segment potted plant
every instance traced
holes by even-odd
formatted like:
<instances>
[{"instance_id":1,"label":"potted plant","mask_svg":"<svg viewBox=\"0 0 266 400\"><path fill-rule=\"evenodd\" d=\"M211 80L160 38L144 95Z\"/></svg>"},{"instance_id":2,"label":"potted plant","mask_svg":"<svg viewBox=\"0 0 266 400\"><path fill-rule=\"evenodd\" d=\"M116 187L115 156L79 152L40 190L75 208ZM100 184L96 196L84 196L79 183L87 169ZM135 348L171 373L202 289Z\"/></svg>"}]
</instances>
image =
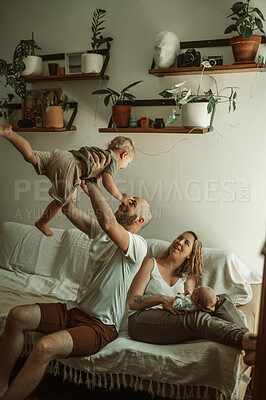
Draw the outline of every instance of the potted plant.
<instances>
[{"instance_id":1,"label":"potted plant","mask_svg":"<svg viewBox=\"0 0 266 400\"><path fill-rule=\"evenodd\" d=\"M230 25L225 29L224 33L227 34L234 32L238 32L238 36L230 38L230 44L231 44L234 57L236 63L241 63L254 62L259 46L261 42L261 36L257 35L252 35L254 31L258 30L265 35L263 28L263 21L265 21L264 17L261 11L256 7L250 7L250 0L246 0L246 2L237 2L231 7L232 12L229 16L234 23Z\"/></svg>"},{"instance_id":2,"label":"potted plant","mask_svg":"<svg viewBox=\"0 0 266 400\"><path fill-rule=\"evenodd\" d=\"M81 71L84 73L90 73L94 72L98 73L101 71L103 64L103 56L100 52L99 48L105 43L109 49L110 47L110 42L114 39L110 37L103 37L101 34L105 28L101 25L104 23L103 17L104 18L106 14L106 10L96 8L93 13L91 29L92 31L92 37L91 42L92 50L87 53L82 55L82 64Z\"/></svg>"},{"instance_id":3,"label":"potted plant","mask_svg":"<svg viewBox=\"0 0 266 400\"><path fill-rule=\"evenodd\" d=\"M66 94L63 94L61 89L47 90L46 89L38 91L37 98L31 95L28 96L28 100L36 102L37 106L32 112L37 115L41 109L42 117L42 123L43 127L48 128L62 128L64 125L63 116L63 112L69 110L70 106L68 102L68 98Z\"/></svg>"},{"instance_id":4,"label":"potted plant","mask_svg":"<svg viewBox=\"0 0 266 400\"><path fill-rule=\"evenodd\" d=\"M211 122L211 117L215 107L219 103L228 102L228 113L232 110L235 111L236 107L236 101L237 93L234 87L226 87L220 90L218 88L216 80L211 75L210 78L214 81L216 88L216 93L213 93L212 88L202 94L200 92L204 69L206 68L212 68L211 64L207 60L202 62L203 67L198 87L196 93L193 93L191 89L185 89L180 94L180 88L186 82L182 82L162 91L162 92L158 94L165 98L174 97L177 107L182 110L183 127L209 127ZM182 114L174 109L166 122L166 126L170 125ZM226 95L221 93L226 90L229 90L230 94Z\"/></svg>"},{"instance_id":5,"label":"potted plant","mask_svg":"<svg viewBox=\"0 0 266 400\"><path fill-rule=\"evenodd\" d=\"M15 58L20 57L25 65L25 68L21 73L22 76L38 76L42 74L42 59L40 56L36 56L35 53L35 49L41 49L37 44L34 39L34 35L32 31L32 39L26 40L21 40L17 47L16 47L14 55Z\"/></svg>"},{"instance_id":6,"label":"potted plant","mask_svg":"<svg viewBox=\"0 0 266 400\"><path fill-rule=\"evenodd\" d=\"M104 99L104 103L107 107L111 99L112 105L112 114L113 124L118 127L128 127L130 122L131 112L131 105L126 105L124 104L127 99L133 103L136 97L127 91L131 88L142 82L141 80L130 84L120 91L120 93L110 88L97 90L92 92L93 95L97 95L106 94L106 96Z\"/></svg>"},{"instance_id":7,"label":"potted plant","mask_svg":"<svg viewBox=\"0 0 266 400\"><path fill-rule=\"evenodd\" d=\"M34 40L33 38L29 40L21 40L15 49L12 63L9 63L2 59L0 59L0 76L2 76L6 79L5 86L9 85L13 88L16 94L20 97L24 98L26 93L26 83L23 78L22 75L26 68L25 62L30 55L31 55L35 48L40 49L40 48ZM38 66L38 73L40 73L40 61L35 62L35 69L30 67L31 72L37 71ZM41 64L42 62L41 56L37 58L41 60Z\"/></svg>"}]
</instances>

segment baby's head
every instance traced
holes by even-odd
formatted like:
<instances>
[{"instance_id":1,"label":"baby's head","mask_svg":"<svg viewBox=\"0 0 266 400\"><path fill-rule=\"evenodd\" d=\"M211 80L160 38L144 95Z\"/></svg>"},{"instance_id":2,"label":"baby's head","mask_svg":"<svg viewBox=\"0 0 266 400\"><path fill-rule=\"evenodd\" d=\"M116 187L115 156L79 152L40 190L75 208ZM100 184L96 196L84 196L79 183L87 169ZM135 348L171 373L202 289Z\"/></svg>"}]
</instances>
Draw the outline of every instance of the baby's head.
<instances>
[{"instance_id":1,"label":"baby's head","mask_svg":"<svg viewBox=\"0 0 266 400\"><path fill-rule=\"evenodd\" d=\"M127 167L133 160L135 155L135 149L133 143L131 139L123 136L118 136L113 139L108 145L108 149L112 150L114 152L118 162L118 167L119 169L123 169Z\"/></svg>"},{"instance_id":2,"label":"baby's head","mask_svg":"<svg viewBox=\"0 0 266 400\"><path fill-rule=\"evenodd\" d=\"M191 297L192 299L202 311L210 312L214 312L216 303L219 299L216 295L213 289L207 286L199 286L193 290Z\"/></svg>"}]
</instances>

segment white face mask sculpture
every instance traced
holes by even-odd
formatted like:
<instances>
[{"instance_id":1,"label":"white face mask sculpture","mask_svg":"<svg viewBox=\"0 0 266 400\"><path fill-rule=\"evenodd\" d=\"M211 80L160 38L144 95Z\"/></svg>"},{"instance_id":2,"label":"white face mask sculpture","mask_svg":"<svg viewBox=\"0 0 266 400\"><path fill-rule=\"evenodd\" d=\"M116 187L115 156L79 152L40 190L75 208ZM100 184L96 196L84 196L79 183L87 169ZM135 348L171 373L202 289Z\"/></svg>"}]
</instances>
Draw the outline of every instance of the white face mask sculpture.
<instances>
[{"instance_id":1,"label":"white face mask sculpture","mask_svg":"<svg viewBox=\"0 0 266 400\"><path fill-rule=\"evenodd\" d=\"M154 60L158 68L169 68L174 62L177 56L180 52L180 42L178 38L174 33L166 31L161 31L157 36L154 45Z\"/></svg>"}]
</instances>

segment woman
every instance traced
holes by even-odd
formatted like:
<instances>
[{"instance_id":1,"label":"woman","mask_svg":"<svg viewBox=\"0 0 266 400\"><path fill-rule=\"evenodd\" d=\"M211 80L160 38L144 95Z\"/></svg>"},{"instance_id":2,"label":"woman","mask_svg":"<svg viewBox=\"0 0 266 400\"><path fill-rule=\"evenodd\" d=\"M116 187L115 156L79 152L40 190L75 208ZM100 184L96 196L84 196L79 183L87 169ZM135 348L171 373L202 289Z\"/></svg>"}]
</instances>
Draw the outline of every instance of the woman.
<instances>
[{"instance_id":1,"label":"woman","mask_svg":"<svg viewBox=\"0 0 266 400\"><path fill-rule=\"evenodd\" d=\"M202 245L197 235L191 231L187 231L177 237L172 243L162 257L158 259L152 258L144 260L140 269L133 280L129 301L130 312L129 317L129 335L136 340L150 343L163 344L172 344L194 339L205 339L219 342L233 347L253 351L245 356L244 361L250 364L254 362L256 343L256 336L249 332L236 308L228 295L219 295L219 299L215 306L215 311L211 313L200 311L181 313L173 309L174 296L179 292L191 293L195 287L196 281L203 273L203 266Z\"/></svg>"}]
</instances>

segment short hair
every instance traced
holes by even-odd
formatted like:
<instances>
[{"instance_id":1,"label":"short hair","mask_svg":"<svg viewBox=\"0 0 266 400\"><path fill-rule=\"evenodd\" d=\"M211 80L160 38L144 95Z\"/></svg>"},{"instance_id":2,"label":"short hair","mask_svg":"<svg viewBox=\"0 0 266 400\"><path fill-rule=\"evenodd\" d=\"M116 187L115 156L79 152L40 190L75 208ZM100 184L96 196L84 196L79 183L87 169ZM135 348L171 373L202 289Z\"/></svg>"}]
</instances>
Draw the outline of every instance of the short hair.
<instances>
[{"instance_id":1,"label":"short hair","mask_svg":"<svg viewBox=\"0 0 266 400\"><path fill-rule=\"evenodd\" d=\"M152 211L150 206L146 200L140 197L136 196L134 198L141 200L140 207L141 207L140 212L140 217L142 217L144 218L144 222L142 223L141 228L142 229L147 226L150 222L152 218Z\"/></svg>"},{"instance_id":2,"label":"short hair","mask_svg":"<svg viewBox=\"0 0 266 400\"><path fill-rule=\"evenodd\" d=\"M126 151L130 154L135 154L135 150L134 145L131 139L123 136L116 136L112 141L108 143L108 149L113 150L118 150L120 154Z\"/></svg>"},{"instance_id":3,"label":"short hair","mask_svg":"<svg viewBox=\"0 0 266 400\"><path fill-rule=\"evenodd\" d=\"M152 218L152 212L151 208L147 202L147 206L146 204L142 209L142 211L144 215L140 215L144 218L144 221L142 225L141 224L141 229L142 229L147 226L150 222Z\"/></svg>"},{"instance_id":4,"label":"short hair","mask_svg":"<svg viewBox=\"0 0 266 400\"><path fill-rule=\"evenodd\" d=\"M198 295L198 302L199 302L201 306L206 308L209 304L211 302L215 302L216 300L216 294L214 290L211 287L207 286L201 286L197 288L198 290L197 297Z\"/></svg>"}]
</instances>

